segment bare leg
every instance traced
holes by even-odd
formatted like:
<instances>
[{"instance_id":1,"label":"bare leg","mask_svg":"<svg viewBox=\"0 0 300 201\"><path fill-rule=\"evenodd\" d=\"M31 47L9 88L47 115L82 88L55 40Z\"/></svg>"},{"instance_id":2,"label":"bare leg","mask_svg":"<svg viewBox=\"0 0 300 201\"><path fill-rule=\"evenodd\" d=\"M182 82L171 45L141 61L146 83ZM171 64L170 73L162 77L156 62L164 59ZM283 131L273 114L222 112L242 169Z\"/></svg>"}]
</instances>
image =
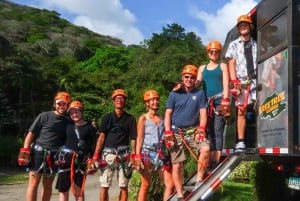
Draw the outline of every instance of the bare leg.
<instances>
[{"instance_id":1,"label":"bare leg","mask_svg":"<svg viewBox=\"0 0 300 201\"><path fill-rule=\"evenodd\" d=\"M50 175L43 175L42 179L43 187L41 193L42 201L50 201L52 193L52 185L54 178L54 176Z\"/></svg>"},{"instance_id":2,"label":"bare leg","mask_svg":"<svg viewBox=\"0 0 300 201\"><path fill-rule=\"evenodd\" d=\"M40 173L36 173L32 171L30 171L29 174L29 179L26 195L26 201L37 201L37 196L38 186L42 176Z\"/></svg>"}]
</instances>

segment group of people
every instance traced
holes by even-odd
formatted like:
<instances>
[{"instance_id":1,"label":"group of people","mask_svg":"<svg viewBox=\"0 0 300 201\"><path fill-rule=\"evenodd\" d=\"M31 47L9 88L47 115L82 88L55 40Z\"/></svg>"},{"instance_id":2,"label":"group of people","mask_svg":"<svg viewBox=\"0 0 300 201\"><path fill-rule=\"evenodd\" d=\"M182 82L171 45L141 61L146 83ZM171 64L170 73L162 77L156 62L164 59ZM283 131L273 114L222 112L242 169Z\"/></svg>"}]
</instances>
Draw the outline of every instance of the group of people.
<instances>
[{"instance_id":1,"label":"group of people","mask_svg":"<svg viewBox=\"0 0 300 201\"><path fill-rule=\"evenodd\" d=\"M183 200L183 166L186 159L186 153L190 153L197 163L197 177L195 188L202 184L209 166L216 167L220 161L223 144L223 134L226 116L230 115L230 102L232 96L237 106L237 127L238 141L235 147L236 151L246 151L245 141L246 115L247 106L255 97L256 42L251 38L252 21L248 15L241 15L237 21L237 28L240 34L239 38L231 42L225 55L227 62L221 62L220 57L222 49L221 42L214 40L209 42L206 48L210 63L197 67L192 64L185 65L181 73L181 82L175 86L169 94L164 115L158 114L160 99L158 91L151 89L145 91L143 98L147 111L136 120L134 116L125 111L126 102L128 97L125 89L115 89L112 94L112 102L115 110L103 116L101 124L97 128L83 118L83 104L79 101L71 101L70 95L65 92L58 92L54 99L54 111L44 112L37 117L29 129L19 155L19 165L29 165L29 182L26 197L26 201L36 201L38 186L41 180L43 185L42 196L42 201L49 201L52 193L52 185L55 173L58 173L56 188L59 192L59 201L69 201L69 192L71 188L76 200L84 201L84 186L86 178L86 173L93 174L96 170L100 170L100 201L109 201L109 189L112 184L114 172L118 173L118 184L120 188L119 201L128 201L128 184L133 168L141 173L141 185L138 195L138 201L146 201L154 171L158 173L165 185L163 200L167 200L176 190L178 200ZM96 131L99 135L96 140ZM66 116L66 111L70 118Z\"/></svg>"}]
</instances>

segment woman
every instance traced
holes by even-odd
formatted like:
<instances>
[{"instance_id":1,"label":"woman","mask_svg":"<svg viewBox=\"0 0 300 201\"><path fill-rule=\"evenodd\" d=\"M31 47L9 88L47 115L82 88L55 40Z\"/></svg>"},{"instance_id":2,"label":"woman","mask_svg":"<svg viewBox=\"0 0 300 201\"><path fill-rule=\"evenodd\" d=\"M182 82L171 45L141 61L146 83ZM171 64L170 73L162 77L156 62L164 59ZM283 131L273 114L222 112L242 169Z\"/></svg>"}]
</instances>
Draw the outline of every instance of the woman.
<instances>
[{"instance_id":1,"label":"woman","mask_svg":"<svg viewBox=\"0 0 300 201\"><path fill-rule=\"evenodd\" d=\"M172 178L171 171L170 159L164 151L164 144L162 141L163 132L164 130L163 121L161 117L158 113L159 105L159 95L157 91L153 90L147 90L144 94L144 101L147 108L147 112L139 117L137 127L137 134L136 157L135 163L136 168L141 174L141 185L140 190L138 196L138 201L146 201L151 181L154 171L157 171L159 175L164 182L165 186L165 190L163 200L167 200L168 197L172 194L173 190L173 182Z\"/></svg>"},{"instance_id":2,"label":"woman","mask_svg":"<svg viewBox=\"0 0 300 201\"><path fill-rule=\"evenodd\" d=\"M93 152L96 138L95 130L91 124L87 122L83 119L83 106L81 102L77 101L71 102L68 110L70 117L73 122L67 125L66 132L66 141L60 153L57 157L56 164L58 167L58 176L56 186L59 192L59 201L69 201L69 190L71 187L76 201L84 201L84 187L86 176L86 162L90 155L91 157Z\"/></svg>"},{"instance_id":3,"label":"woman","mask_svg":"<svg viewBox=\"0 0 300 201\"><path fill-rule=\"evenodd\" d=\"M209 59L209 63L206 65L201 65L198 70L197 83L204 83L204 89L208 98L209 109L208 110L208 136L211 143L211 155L210 159L212 168L214 168L219 163L223 146L223 133L225 125L225 121L224 116L229 115L229 75L228 68L226 64L219 61L222 48L220 41L210 41L207 46L207 51Z\"/></svg>"}]
</instances>

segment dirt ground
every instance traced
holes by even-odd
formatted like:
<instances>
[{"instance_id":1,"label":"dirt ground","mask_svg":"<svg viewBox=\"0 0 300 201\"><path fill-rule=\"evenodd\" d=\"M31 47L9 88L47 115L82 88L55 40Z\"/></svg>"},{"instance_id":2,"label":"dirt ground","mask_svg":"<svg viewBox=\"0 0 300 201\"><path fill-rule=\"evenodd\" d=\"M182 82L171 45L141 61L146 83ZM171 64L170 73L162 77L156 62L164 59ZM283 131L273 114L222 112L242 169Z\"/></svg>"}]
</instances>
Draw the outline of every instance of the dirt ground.
<instances>
[{"instance_id":1,"label":"dirt ground","mask_svg":"<svg viewBox=\"0 0 300 201\"><path fill-rule=\"evenodd\" d=\"M25 183L21 183L9 185L0 185L0 200L13 201L24 201L27 187L27 181L23 182ZM99 200L99 190L100 186L99 181L99 172L98 172L94 175L90 175L87 177L85 189L86 201L94 201ZM112 186L109 191L110 197L110 201L116 201L118 200L119 188L117 184L116 176L114 177ZM53 191L51 199L51 201L58 201L58 191L54 188L56 180L55 182L54 180L53 187ZM74 198L72 194L72 192L70 192L70 200L74 200ZM1 170L0 174L8 174L8 172L3 172L5 171ZM37 195L40 195L41 185L40 183L39 190L39 194ZM38 197L38 200L40 200L40 197Z\"/></svg>"}]
</instances>

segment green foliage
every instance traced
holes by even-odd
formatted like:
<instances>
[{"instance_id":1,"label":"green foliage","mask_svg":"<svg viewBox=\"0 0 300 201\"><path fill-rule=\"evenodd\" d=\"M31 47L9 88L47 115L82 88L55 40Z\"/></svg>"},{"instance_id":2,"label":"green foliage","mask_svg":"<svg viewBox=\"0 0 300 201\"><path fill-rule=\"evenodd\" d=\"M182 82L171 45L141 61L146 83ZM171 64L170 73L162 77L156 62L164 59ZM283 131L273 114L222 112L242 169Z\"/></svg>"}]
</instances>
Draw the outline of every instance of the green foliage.
<instances>
[{"instance_id":1,"label":"green foliage","mask_svg":"<svg viewBox=\"0 0 300 201\"><path fill-rule=\"evenodd\" d=\"M242 161L232 172L229 176L229 180L237 182L244 183L254 182L254 180L255 166L257 162L249 161Z\"/></svg>"},{"instance_id":2,"label":"green foliage","mask_svg":"<svg viewBox=\"0 0 300 201\"><path fill-rule=\"evenodd\" d=\"M12 136L3 136L1 137L0 146L0 162L1 166L7 166L5 167L12 166L16 166L17 162L17 157L19 152L19 148L23 145L23 139L19 138L19 136L16 140L16 137Z\"/></svg>"},{"instance_id":3,"label":"green foliage","mask_svg":"<svg viewBox=\"0 0 300 201\"><path fill-rule=\"evenodd\" d=\"M226 201L258 201L257 197L256 196L253 192L253 187L251 184L239 183L235 182L225 181L219 189L208 199L206 200L211 201L221 201L219 200Z\"/></svg>"}]
</instances>

